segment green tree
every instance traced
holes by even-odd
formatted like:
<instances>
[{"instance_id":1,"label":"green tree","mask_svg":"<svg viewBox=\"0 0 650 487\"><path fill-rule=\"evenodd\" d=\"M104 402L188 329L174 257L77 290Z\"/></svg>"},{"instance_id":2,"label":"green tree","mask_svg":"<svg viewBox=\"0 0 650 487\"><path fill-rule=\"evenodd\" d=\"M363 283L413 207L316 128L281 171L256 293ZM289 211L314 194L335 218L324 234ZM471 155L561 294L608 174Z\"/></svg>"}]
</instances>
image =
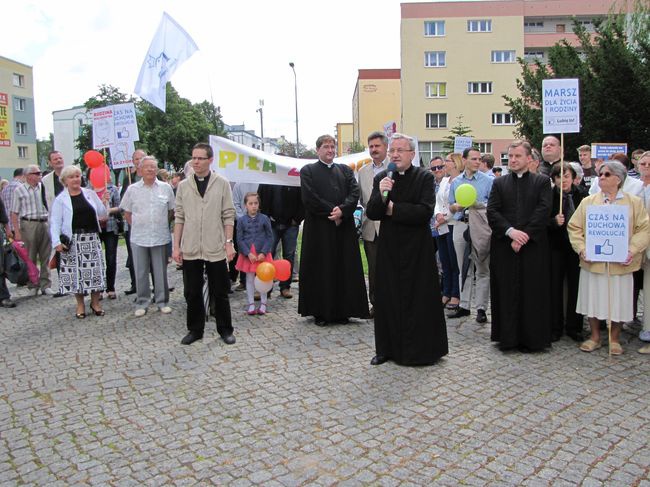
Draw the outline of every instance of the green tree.
<instances>
[{"instance_id":1,"label":"green tree","mask_svg":"<svg viewBox=\"0 0 650 487\"><path fill-rule=\"evenodd\" d=\"M155 156L161 163L168 162L172 164L176 170L180 170L191 155L191 149L198 142L208 142L208 135L223 135L223 124L219 110L210 103L206 102L194 105L188 100L179 96L177 91L168 82L167 91L166 113L161 111L146 101L138 101L137 106L139 114L138 121L141 143L147 152Z\"/></svg>"},{"instance_id":2,"label":"green tree","mask_svg":"<svg viewBox=\"0 0 650 487\"><path fill-rule=\"evenodd\" d=\"M565 135L565 155L570 159L576 159L575 149L580 145L596 142L627 142L630 148L650 147L650 129L644 117L635 115L632 108L649 106L650 100L650 1L636 1L636 9L630 16L614 12L602 20L595 20L595 33L588 33L583 25L574 23L574 29L579 41L579 46L572 46L563 41L550 48L548 65L529 65L520 59L522 78L516 82L521 96L516 98L505 96L506 102L517 122L517 135L527 138L534 145L539 147L544 136L542 125L542 80L549 78L580 78L581 118L581 133Z\"/></svg>"},{"instance_id":3,"label":"green tree","mask_svg":"<svg viewBox=\"0 0 650 487\"><path fill-rule=\"evenodd\" d=\"M48 155L53 149L53 135L51 132L48 139L37 139L37 159L38 163L41 168L48 168Z\"/></svg>"},{"instance_id":4,"label":"green tree","mask_svg":"<svg viewBox=\"0 0 650 487\"><path fill-rule=\"evenodd\" d=\"M453 151L454 147L455 137L464 136L471 136L472 131L470 127L464 124L463 120L464 116L462 114L457 117L456 124L449 130L450 134L444 137L445 141L443 143L443 150L447 152Z\"/></svg>"},{"instance_id":5,"label":"green tree","mask_svg":"<svg viewBox=\"0 0 650 487\"><path fill-rule=\"evenodd\" d=\"M350 154L359 153L365 151L366 148L361 142L355 141L350 144L349 151Z\"/></svg>"}]
</instances>

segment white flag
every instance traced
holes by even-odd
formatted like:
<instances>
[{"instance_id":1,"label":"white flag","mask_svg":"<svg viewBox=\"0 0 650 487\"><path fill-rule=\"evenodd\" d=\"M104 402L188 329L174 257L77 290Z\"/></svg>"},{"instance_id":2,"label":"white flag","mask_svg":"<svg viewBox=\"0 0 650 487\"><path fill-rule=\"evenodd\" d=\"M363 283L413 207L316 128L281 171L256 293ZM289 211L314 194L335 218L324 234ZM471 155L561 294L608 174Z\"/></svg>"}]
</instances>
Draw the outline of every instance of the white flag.
<instances>
[{"instance_id":1,"label":"white flag","mask_svg":"<svg viewBox=\"0 0 650 487\"><path fill-rule=\"evenodd\" d=\"M134 90L137 95L151 103L162 111L166 110L166 84L179 66L193 55L192 54L199 49L188 33L164 11L162 20L152 41L144 61Z\"/></svg>"}]
</instances>

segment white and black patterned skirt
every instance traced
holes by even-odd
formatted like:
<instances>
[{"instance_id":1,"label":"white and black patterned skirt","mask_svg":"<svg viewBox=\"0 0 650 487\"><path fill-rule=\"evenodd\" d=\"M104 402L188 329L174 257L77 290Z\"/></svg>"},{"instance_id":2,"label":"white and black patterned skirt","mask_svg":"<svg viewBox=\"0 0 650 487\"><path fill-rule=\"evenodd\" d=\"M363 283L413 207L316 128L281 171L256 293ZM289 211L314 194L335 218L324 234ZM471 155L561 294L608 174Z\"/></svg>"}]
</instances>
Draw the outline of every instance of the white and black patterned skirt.
<instances>
[{"instance_id":1,"label":"white and black patterned skirt","mask_svg":"<svg viewBox=\"0 0 650 487\"><path fill-rule=\"evenodd\" d=\"M59 276L60 292L64 294L87 294L91 292L103 291L106 285L105 264L100 239L97 233L81 233L72 235L70 249L66 252L60 252L60 271Z\"/></svg>"}]
</instances>

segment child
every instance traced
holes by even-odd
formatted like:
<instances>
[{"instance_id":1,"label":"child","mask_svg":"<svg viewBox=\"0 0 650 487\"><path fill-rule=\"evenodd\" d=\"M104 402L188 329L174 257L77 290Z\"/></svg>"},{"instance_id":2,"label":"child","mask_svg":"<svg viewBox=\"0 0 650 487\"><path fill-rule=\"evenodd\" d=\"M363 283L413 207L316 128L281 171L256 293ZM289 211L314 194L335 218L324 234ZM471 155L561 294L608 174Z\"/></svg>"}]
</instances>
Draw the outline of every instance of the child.
<instances>
[{"instance_id":1,"label":"child","mask_svg":"<svg viewBox=\"0 0 650 487\"><path fill-rule=\"evenodd\" d=\"M248 301L247 315L266 315L267 292L260 293L261 303L258 310L255 310L254 297L254 282L257 264L265 261L272 262L272 257L270 253L273 241L273 237L270 220L266 215L259 213L259 197L257 193L250 192L245 195L244 200L246 214L237 220L237 241L239 252L236 269L246 273L246 289Z\"/></svg>"}]
</instances>

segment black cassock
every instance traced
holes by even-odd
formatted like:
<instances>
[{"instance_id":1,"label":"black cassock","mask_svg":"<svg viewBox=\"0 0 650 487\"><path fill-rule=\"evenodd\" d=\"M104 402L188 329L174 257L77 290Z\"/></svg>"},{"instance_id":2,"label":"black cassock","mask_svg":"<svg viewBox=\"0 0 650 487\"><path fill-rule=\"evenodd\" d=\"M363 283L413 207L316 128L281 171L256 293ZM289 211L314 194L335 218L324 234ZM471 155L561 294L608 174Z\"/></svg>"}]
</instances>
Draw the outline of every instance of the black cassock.
<instances>
[{"instance_id":1,"label":"black cassock","mask_svg":"<svg viewBox=\"0 0 650 487\"><path fill-rule=\"evenodd\" d=\"M368 308L366 289L359 247L359 242L353 216L359 197L358 185L350 168L341 164L332 164L330 169L321 161L304 166L301 170L301 194L305 210L300 262L299 297L299 313L303 316L313 316L322 318L327 322L337 321L351 317L367 318ZM336 205L343 211L343 219L339 226L327 218Z\"/></svg>"},{"instance_id":2,"label":"black cassock","mask_svg":"<svg viewBox=\"0 0 650 487\"><path fill-rule=\"evenodd\" d=\"M398 173L394 175L394 186L388 197L393 203L393 216L386 216L387 203L383 202L378 187L379 181L387 175L384 170L374 178L372 193L365 212L369 218L381 221L378 239L376 270L375 313L375 333L376 353L403 365L430 365L448 353L448 345L445 318L443 313L433 241L429 224L435 206L434 179L431 172L412 166L402 175Z\"/></svg>"},{"instance_id":3,"label":"black cassock","mask_svg":"<svg viewBox=\"0 0 650 487\"><path fill-rule=\"evenodd\" d=\"M514 173L495 179L489 199L487 210L488 221L492 230L490 266L491 318L492 323L491 340L499 342L501 350L523 347L531 351L543 350L551 345L550 280L550 254L547 233L547 225L552 206L552 193L549 177L525 172L521 178ZM528 233L529 240L516 254L511 246L512 240L504 234L509 227Z\"/></svg>"}]
</instances>

